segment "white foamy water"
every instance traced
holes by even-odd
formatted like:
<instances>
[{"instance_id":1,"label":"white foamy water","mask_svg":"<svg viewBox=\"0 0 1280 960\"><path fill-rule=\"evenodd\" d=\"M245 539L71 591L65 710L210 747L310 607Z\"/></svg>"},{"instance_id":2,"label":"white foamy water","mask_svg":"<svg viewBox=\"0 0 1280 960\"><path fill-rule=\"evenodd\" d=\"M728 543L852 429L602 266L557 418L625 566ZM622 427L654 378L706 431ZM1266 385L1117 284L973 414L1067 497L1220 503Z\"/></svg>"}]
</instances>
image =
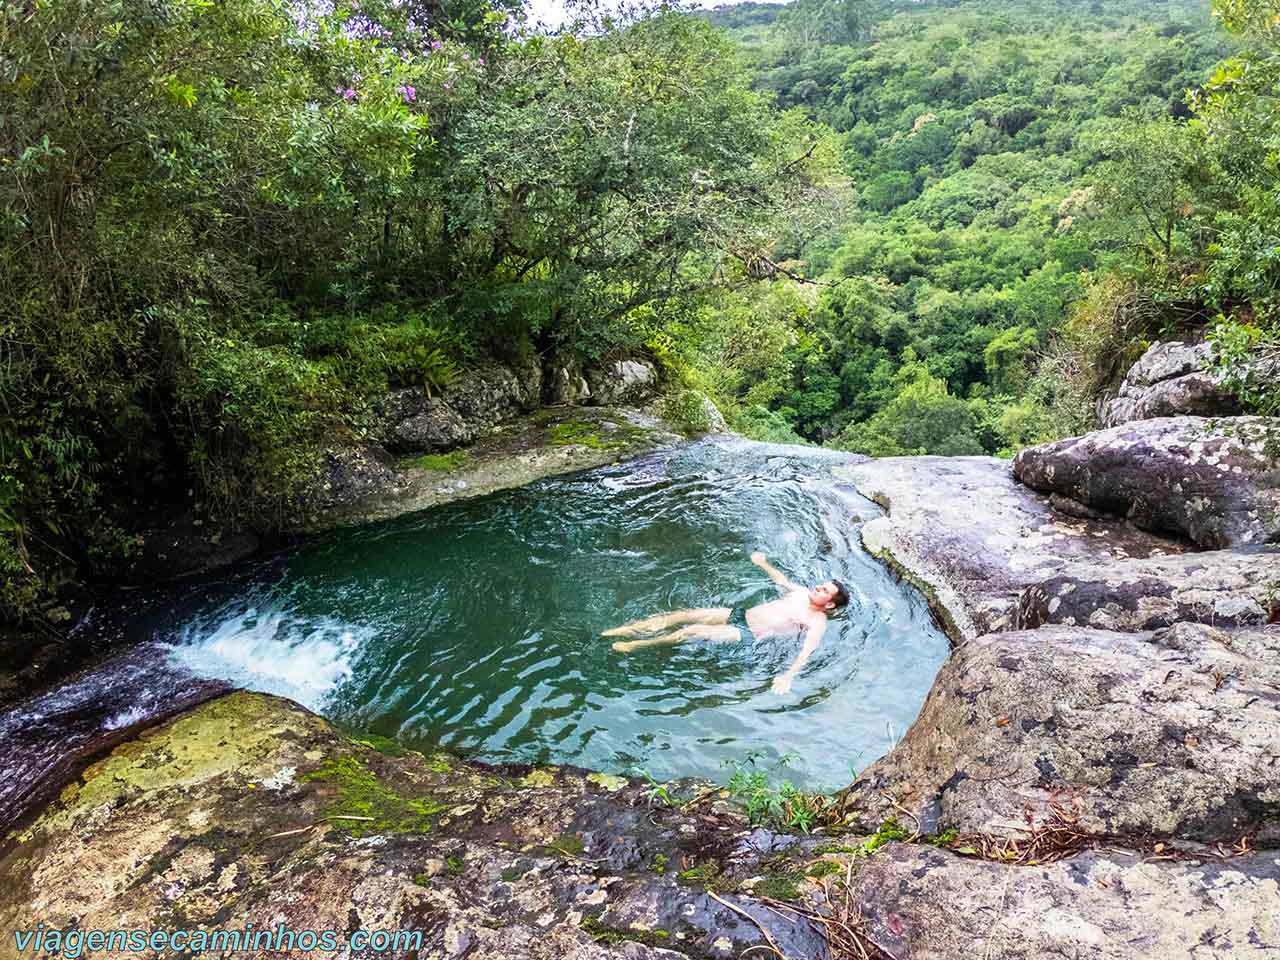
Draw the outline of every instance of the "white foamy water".
<instances>
[{"instance_id":1,"label":"white foamy water","mask_svg":"<svg viewBox=\"0 0 1280 960\"><path fill-rule=\"evenodd\" d=\"M342 623L329 618L301 618L281 609L261 609L254 607L228 616L215 624L193 624L184 628L176 643L170 646L170 660L199 676L222 679L236 686L287 697L318 711L341 684L351 677L353 666L363 646L375 634L372 627Z\"/></svg>"}]
</instances>

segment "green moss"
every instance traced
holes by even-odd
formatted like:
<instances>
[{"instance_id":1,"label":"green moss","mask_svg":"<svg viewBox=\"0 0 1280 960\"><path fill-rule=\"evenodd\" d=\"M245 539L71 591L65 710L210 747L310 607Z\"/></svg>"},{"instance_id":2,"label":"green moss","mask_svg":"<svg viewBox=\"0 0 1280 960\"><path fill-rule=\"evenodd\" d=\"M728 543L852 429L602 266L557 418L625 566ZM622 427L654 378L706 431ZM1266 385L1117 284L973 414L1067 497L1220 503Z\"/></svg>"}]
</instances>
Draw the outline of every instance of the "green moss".
<instances>
[{"instance_id":1,"label":"green moss","mask_svg":"<svg viewBox=\"0 0 1280 960\"><path fill-rule=\"evenodd\" d=\"M581 922L579 926L597 942L608 945L614 945L629 941L651 946L665 945L672 936L668 930L658 928L650 930L616 928L601 922L598 918L587 916Z\"/></svg>"},{"instance_id":2,"label":"green moss","mask_svg":"<svg viewBox=\"0 0 1280 960\"><path fill-rule=\"evenodd\" d=\"M958 836L958 831L954 829L950 829L943 832L925 837L925 842L937 846L944 846L956 840Z\"/></svg>"},{"instance_id":3,"label":"green moss","mask_svg":"<svg viewBox=\"0 0 1280 960\"><path fill-rule=\"evenodd\" d=\"M445 857L446 871L450 876L457 876L461 874L465 868L465 858L461 855L450 854Z\"/></svg>"},{"instance_id":4,"label":"green moss","mask_svg":"<svg viewBox=\"0 0 1280 960\"><path fill-rule=\"evenodd\" d=\"M569 854L573 856L580 856L584 849L584 842L581 837L575 834L561 834L546 846L553 851Z\"/></svg>"},{"instance_id":5,"label":"green moss","mask_svg":"<svg viewBox=\"0 0 1280 960\"><path fill-rule=\"evenodd\" d=\"M832 854L855 854L861 852L859 847L842 844L825 844L813 848L813 854L818 856Z\"/></svg>"},{"instance_id":6,"label":"green moss","mask_svg":"<svg viewBox=\"0 0 1280 960\"><path fill-rule=\"evenodd\" d=\"M300 778L304 782L324 782L336 788L336 795L324 810L324 815L333 818L335 823L354 836L382 833L426 833L434 829L437 815L448 808L427 798L405 797L386 787L359 757L347 756L325 761L319 769ZM369 817L369 820L349 819L344 817Z\"/></svg>"},{"instance_id":7,"label":"green moss","mask_svg":"<svg viewBox=\"0 0 1280 960\"><path fill-rule=\"evenodd\" d=\"M644 431L629 424L611 424L616 429L605 432L599 424L583 421L569 421L552 426L547 433L547 443L552 446L578 445L601 450L621 450L629 448L644 436Z\"/></svg>"},{"instance_id":8,"label":"green moss","mask_svg":"<svg viewBox=\"0 0 1280 960\"><path fill-rule=\"evenodd\" d=\"M406 755L411 752L395 741L389 738L373 734L367 734L354 739L354 742L367 746L387 756L398 757Z\"/></svg>"},{"instance_id":9,"label":"green moss","mask_svg":"<svg viewBox=\"0 0 1280 960\"><path fill-rule=\"evenodd\" d=\"M678 873L678 880L683 883L698 886L708 886L713 884L720 872L718 864L713 861L708 861L693 868Z\"/></svg>"},{"instance_id":10,"label":"green moss","mask_svg":"<svg viewBox=\"0 0 1280 960\"><path fill-rule=\"evenodd\" d=\"M665 854L657 853L653 859L653 872L659 875L665 874L669 859Z\"/></svg>"},{"instance_id":11,"label":"green moss","mask_svg":"<svg viewBox=\"0 0 1280 960\"><path fill-rule=\"evenodd\" d=\"M429 887L431 878L425 873L419 873L413 877L413 883L421 887Z\"/></svg>"},{"instance_id":12,"label":"green moss","mask_svg":"<svg viewBox=\"0 0 1280 960\"><path fill-rule=\"evenodd\" d=\"M587 781L594 784L607 792L616 792L627 786L628 780L624 777L601 773L590 773L585 778Z\"/></svg>"},{"instance_id":13,"label":"green moss","mask_svg":"<svg viewBox=\"0 0 1280 960\"><path fill-rule=\"evenodd\" d=\"M501 880L509 883L518 880L525 875L532 869L531 865L522 865L518 863L505 868L501 873Z\"/></svg>"},{"instance_id":14,"label":"green moss","mask_svg":"<svg viewBox=\"0 0 1280 960\"><path fill-rule=\"evenodd\" d=\"M444 472L451 471L461 466L468 458L468 451L459 449L447 453L435 454L427 454L413 459L407 462L408 467Z\"/></svg>"},{"instance_id":15,"label":"green moss","mask_svg":"<svg viewBox=\"0 0 1280 960\"><path fill-rule=\"evenodd\" d=\"M911 835L909 831L899 825L896 820L890 819L883 822L877 832L865 841L861 847L861 852L868 855L891 841L908 840Z\"/></svg>"},{"instance_id":16,"label":"green moss","mask_svg":"<svg viewBox=\"0 0 1280 960\"><path fill-rule=\"evenodd\" d=\"M806 872L807 876L813 878L819 878L836 874L840 874L845 872L843 867L835 861L823 859L813 863Z\"/></svg>"},{"instance_id":17,"label":"green moss","mask_svg":"<svg viewBox=\"0 0 1280 960\"><path fill-rule=\"evenodd\" d=\"M533 770L520 780L522 786L536 787L546 787L550 786L554 783L557 771L556 768L538 768Z\"/></svg>"},{"instance_id":18,"label":"green moss","mask_svg":"<svg viewBox=\"0 0 1280 960\"><path fill-rule=\"evenodd\" d=\"M761 882L756 884L752 892L757 895L779 900L798 900L802 894L797 884L803 879L800 873L768 873Z\"/></svg>"}]
</instances>

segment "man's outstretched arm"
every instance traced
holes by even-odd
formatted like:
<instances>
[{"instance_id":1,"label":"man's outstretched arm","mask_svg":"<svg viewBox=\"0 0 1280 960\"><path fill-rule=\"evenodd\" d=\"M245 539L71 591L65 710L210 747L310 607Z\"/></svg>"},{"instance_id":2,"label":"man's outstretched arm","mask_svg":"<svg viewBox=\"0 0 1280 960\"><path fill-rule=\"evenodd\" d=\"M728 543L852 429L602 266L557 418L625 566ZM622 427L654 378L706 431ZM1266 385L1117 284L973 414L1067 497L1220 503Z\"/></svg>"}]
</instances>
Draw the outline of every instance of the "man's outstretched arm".
<instances>
[{"instance_id":1,"label":"man's outstretched arm","mask_svg":"<svg viewBox=\"0 0 1280 960\"><path fill-rule=\"evenodd\" d=\"M780 571L769 563L762 552L755 552L750 555L751 562L761 568L775 584L785 590L791 590L802 589L792 582Z\"/></svg>"},{"instance_id":2,"label":"man's outstretched arm","mask_svg":"<svg viewBox=\"0 0 1280 960\"><path fill-rule=\"evenodd\" d=\"M777 676L772 683L772 692L782 694L790 692L794 679L813 653L819 649L826 627L824 623L817 626L811 626L805 632L802 648L796 659L787 670Z\"/></svg>"}]
</instances>

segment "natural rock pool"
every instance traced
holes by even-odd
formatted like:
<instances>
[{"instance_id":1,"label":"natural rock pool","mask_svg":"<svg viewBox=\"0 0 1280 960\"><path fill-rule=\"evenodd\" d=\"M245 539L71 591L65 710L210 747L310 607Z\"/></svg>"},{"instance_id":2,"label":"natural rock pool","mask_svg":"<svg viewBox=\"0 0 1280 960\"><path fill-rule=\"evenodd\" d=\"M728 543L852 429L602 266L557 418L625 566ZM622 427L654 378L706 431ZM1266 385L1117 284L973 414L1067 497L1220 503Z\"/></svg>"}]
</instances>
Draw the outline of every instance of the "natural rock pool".
<instances>
[{"instance_id":1,"label":"natural rock pool","mask_svg":"<svg viewBox=\"0 0 1280 960\"><path fill-rule=\"evenodd\" d=\"M199 675L291 697L350 727L492 761L563 762L619 773L642 770L659 779L688 775L724 779L724 762L758 754L763 765L794 753L790 777L810 787L837 788L888 749L914 718L949 647L919 598L902 587L858 545L857 523L878 509L830 475L840 454L712 439L631 462L444 506L386 523L323 535L289 555L238 575L233 585L136 629L172 645L172 659ZM795 657L797 641L695 644L618 654L599 631L660 610L762 602L778 592L747 556L758 548L798 583L841 577L851 588L852 601L787 695L772 694L769 681Z\"/></svg>"}]
</instances>

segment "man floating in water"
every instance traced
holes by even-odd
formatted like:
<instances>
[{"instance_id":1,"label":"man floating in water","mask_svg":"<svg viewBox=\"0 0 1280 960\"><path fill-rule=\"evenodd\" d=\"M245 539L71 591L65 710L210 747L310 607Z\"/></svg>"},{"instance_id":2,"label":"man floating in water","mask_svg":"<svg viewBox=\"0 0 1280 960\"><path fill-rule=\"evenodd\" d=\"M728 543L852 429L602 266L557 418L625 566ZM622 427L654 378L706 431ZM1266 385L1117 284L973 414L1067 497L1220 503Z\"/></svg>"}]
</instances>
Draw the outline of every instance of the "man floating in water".
<instances>
[{"instance_id":1,"label":"man floating in water","mask_svg":"<svg viewBox=\"0 0 1280 960\"><path fill-rule=\"evenodd\" d=\"M682 610L638 620L603 632L604 637L644 637L612 644L614 651L626 653L649 646L678 644L692 641L735 642L742 638L742 629L746 629L750 637L761 639L799 635L804 637L800 653L787 670L774 678L772 692L783 694L790 691L795 676L819 647L831 613L849 603L849 593L843 584L835 579L808 589L794 583L769 563L763 553L755 552L750 557L784 593L781 598L748 608L703 608Z\"/></svg>"}]
</instances>

